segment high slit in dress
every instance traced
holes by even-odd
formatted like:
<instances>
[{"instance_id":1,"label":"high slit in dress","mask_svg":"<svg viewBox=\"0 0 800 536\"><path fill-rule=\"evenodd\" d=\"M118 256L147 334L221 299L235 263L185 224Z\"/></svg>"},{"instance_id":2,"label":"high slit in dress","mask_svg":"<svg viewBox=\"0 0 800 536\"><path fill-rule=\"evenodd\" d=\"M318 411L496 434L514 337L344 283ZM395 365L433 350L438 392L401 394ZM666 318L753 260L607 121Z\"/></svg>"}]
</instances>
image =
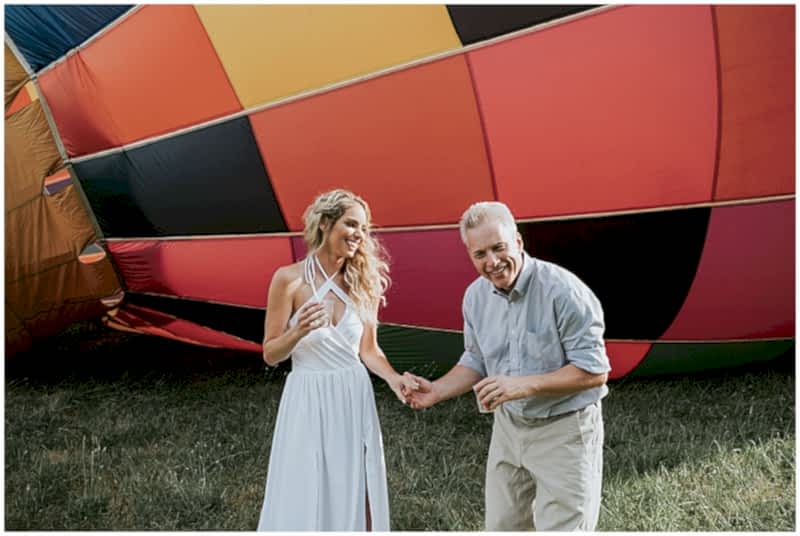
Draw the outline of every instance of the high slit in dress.
<instances>
[{"instance_id":1,"label":"high slit in dress","mask_svg":"<svg viewBox=\"0 0 800 536\"><path fill-rule=\"evenodd\" d=\"M338 323L313 330L298 342L291 354L292 370L287 376L280 402L273 436L263 505L258 526L258 531L364 531L367 527L367 506L370 510L371 530L389 531L389 504L382 439L370 376L358 355L363 325L349 297L324 271L316 257L307 257L304 262L304 277L314 291L310 300L320 300L332 291L345 305L345 311ZM327 279L317 290L315 285L315 267ZM297 323L296 312L289 321L290 327Z\"/></svg>"}]
</instances>

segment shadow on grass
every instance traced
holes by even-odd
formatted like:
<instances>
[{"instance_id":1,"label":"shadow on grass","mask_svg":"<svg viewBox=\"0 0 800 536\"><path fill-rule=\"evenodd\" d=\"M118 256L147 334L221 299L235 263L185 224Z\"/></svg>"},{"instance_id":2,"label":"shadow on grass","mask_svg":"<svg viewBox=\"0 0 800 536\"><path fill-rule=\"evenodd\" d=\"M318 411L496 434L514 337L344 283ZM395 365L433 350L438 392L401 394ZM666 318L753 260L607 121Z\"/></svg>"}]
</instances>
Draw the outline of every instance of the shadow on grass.
<instances>
[{"instance_id":1,"label":"shadow on grass","mask_svg":"<svg viewBox=\"0 0 800 536\"><path fill-rule=\"evenodd\" d=\"M22 380L36 384L58 383L68 381L81 381L112 382L122 380L137 382L159 381L169 383L184 383L218 374L252 375L255 381L263 384L264 376L283 376L289 369L287 362L276 368L267 368L258 353L203 347L163 338L117 331L108 328L99 323L88 321L74 324L56 336L36 343L30 351L14 355L6 361L6 381Z\"/></svg>"}]
</instances>

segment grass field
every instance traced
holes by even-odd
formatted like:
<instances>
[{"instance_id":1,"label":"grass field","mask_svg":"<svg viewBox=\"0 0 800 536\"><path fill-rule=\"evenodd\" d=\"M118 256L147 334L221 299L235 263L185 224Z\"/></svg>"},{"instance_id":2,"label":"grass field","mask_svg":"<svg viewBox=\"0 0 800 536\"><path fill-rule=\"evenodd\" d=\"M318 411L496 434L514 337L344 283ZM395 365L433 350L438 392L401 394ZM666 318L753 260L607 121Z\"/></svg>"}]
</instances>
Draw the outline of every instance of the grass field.
<instances>
[{"instance_id":1,"label":"grass field","mask_svg":"<svg viewBox=\"0 0 800 536\"><path fill-rule=\"evenodd\" d=\"M272 429L286 369L266 370L255 355L207 350L155 338L111 332L91 324L79 324L28 354L7 361L5 409L5 530L254 530L261 504ZM794 359L791 355L765 366L690 377L628 380L613 383L604 404L606 431L603 503L599 531L794 531L795 525L795 398ZM473 398L465 396L419 413L400 405L380 381L375 387L386 452L393 530L482 530L484 465L492 419L477 413Z\"/></svg>"}]
</instances>

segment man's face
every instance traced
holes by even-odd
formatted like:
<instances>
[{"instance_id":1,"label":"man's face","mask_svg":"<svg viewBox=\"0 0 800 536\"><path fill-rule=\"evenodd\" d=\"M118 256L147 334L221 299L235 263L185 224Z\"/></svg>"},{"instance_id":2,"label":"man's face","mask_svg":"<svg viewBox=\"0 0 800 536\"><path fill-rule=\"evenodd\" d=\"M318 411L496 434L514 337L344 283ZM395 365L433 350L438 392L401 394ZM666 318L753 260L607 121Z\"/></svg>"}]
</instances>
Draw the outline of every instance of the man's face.
<instances>
[{"instance_id":1,"label":"man's face","mask_svg":"<svg viewBox=\"0 0 800 536\"><path fill-rule=\"evenodd\" d=\"M522 251L523 243L519 233L497 221L489 220L472 229L468 229L465 234L467 250L472 262L479 274L485 277L499 289L507 292L512 289L522 266Z\"/></svg>"}]
</instances>

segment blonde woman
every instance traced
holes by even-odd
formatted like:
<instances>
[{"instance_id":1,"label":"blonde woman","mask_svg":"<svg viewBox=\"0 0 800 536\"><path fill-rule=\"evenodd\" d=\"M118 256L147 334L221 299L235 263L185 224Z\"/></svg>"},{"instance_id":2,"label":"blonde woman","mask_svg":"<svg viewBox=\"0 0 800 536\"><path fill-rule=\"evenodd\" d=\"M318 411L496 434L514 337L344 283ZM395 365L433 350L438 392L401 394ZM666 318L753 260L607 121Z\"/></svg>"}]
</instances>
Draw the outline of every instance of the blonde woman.
<instances>
[{"instance_id":1,"label":"blonde woman","mask_svg":"<svg viewBox=\"0 0 800 536\"><path fill-rule=\"evenodd\" d=\"M377 313L389 284L388 267L382 256L380 246L370 233L370 212L366 201L347 190L335 190L320 195L304 212L304 238L309 252L303 261L277 269L270 284L262 356L271 367L291 357L293 369L286 379L274 430L264 501L257 530L302 531L389 531L389 508L382 440L368 369L385 381L404 404L408 393L417 387L416 380L400 375L393 369L377 342Z\"/></svg>"}]
</instances>

